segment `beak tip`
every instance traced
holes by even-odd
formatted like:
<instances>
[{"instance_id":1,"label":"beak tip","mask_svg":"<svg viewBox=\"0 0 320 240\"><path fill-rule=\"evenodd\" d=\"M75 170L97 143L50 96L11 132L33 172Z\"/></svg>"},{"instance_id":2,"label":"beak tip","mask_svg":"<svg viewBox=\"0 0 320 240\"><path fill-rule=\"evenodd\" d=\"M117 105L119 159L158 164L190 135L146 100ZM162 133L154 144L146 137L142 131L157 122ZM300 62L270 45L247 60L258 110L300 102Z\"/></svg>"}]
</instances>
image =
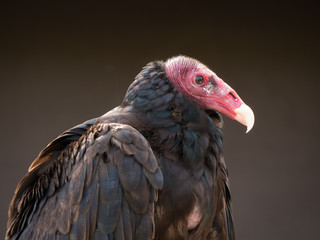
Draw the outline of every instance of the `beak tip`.
<instances>
[{"instance_id":1,"label":"beak tip","mask_svg":"<svg viewBox=\"0 0 320 240\"><path fill-rule=\"evenodd\" d=\"M246 133L247 133L253 128L254 124L254 115L252 111L252 116L248 119L247 124L247 129Z\"/></svg>"},{"instance_id":2,"label":"beak tip","mask_svg":"<svg viewBox=\"0 0 320 240\"><path fill-rule=\"evenodd\" d=\"M253 126L249 127L248 125L247 128L246 133L247 133L251 130Z\"/></svg>"},{"instance_id":3,"label":"beak tip","mask_svg":"<svg viewBox=\"0 0 320 240\"><path fill-rule=\"evenodd\" d=\"M236 120L246 126L247 126L247 128L246 133L247 133L253 128L255 119L254 116L254 114L251 108L250 107L243 103L239 108L235 111L237 115L236 114L235 120Z\"/></svg>"}]
</instances>

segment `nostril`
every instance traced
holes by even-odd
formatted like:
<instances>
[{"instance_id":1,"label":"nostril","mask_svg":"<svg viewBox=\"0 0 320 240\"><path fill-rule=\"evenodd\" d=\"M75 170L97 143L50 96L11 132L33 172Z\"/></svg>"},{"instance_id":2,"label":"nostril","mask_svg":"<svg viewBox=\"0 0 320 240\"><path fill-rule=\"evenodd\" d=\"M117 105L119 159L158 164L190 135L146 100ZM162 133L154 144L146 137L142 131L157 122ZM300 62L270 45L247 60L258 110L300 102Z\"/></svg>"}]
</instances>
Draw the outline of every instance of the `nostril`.
<instances>
[{"instance_id":1,"label":"nostril","mask_svg":"<svg viewBox=\"0 0 320 240\"><path fill-rule=\"evenodd\" d=\"M234 100L237 100L236 96L231 92L228 92L230 93L228 94L232 96Z\"/></svg>"}]
</instances>

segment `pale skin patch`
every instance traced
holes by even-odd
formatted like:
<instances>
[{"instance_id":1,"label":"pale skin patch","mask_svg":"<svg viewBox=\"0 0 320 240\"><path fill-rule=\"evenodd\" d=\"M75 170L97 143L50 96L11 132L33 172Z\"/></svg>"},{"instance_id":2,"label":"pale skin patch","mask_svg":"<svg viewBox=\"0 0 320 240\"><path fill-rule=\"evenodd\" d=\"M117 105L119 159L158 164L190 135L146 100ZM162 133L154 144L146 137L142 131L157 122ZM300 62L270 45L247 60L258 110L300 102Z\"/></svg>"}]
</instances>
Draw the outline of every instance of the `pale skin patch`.
<instances>
[{"instance_id":1,"label":"pale skin patch","mask_svg":"<svg viewBox=\"0 0 320 240\"><path fill-rule=\"evenodd\" d=\"M194 206L192 210L188 216L187 220L188 224L188 230L191 230L197 227L201 220L203 215L201 211L197 197Z\"/></svg>"},{"instance_id":2,"label":"pale skin patch","mask_svg":"<svg viewBox=\"0 0 320 240\"><path fill-rule=\"evenodd\" d=\"M203 89L206 93L208 95L209 95L214 87L212 83L210 82L204 86Z\"/></svg>"}]
</instances>

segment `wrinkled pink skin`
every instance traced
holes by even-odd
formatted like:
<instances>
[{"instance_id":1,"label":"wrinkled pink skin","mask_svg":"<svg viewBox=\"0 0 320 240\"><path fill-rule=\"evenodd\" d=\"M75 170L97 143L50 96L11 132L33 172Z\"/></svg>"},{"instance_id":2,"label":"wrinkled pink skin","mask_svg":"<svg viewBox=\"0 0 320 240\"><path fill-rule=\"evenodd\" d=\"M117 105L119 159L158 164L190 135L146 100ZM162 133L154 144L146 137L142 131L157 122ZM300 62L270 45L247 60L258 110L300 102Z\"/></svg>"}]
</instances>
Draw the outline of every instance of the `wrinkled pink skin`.
<instances>
[{"instance_id":1,"label":"wrinkled pink skin","mask_svg":"<svg viewBox=\"0 0 320 240\"><path fill-rule=\"evenodd\" d=\"M181 56L173 61L167 60L165 69L167 75L177 89L183 94L196 102L202 109L212 109L224 114L234 120L237 114L233 111L239 107L244 103L235 91L212 71L204 65L199 62L195 65L193 59ZM195 79L198 75L202 76L204 80L203 84L196 84Z\"/></svg>"}]
</instances>

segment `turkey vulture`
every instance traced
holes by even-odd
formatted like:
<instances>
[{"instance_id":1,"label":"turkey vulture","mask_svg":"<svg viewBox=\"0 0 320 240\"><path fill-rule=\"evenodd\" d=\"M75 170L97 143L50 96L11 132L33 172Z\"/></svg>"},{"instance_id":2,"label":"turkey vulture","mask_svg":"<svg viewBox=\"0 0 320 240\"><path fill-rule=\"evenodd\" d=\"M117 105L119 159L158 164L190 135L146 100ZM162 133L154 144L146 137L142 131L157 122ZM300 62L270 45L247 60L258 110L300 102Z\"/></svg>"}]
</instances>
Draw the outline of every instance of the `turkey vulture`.
<instances>
[{"instance_id":1,"label":"turkey vulture","mask_svg":"<svg viewBox=\"0 0 320 240\"><path fill-rule=\"evenodd\" d=\"M145 66L130 86L121 105L101 116L85 122L68 130L60 135L43 149L31 165L26 176L21 180L17 187L9 208L6 239L106 239L110 240L129 239L134 240L159 239L234 239L234 232L231 208L231 199L228 181L228 174L222 154L222 120L221 113L247 126L248 132L254 124L254 116L252 111L241 99L235 91L206 66L197 60L184 56L177 56L164 61L153 61Z\"/></svg>"}]
</instances>

